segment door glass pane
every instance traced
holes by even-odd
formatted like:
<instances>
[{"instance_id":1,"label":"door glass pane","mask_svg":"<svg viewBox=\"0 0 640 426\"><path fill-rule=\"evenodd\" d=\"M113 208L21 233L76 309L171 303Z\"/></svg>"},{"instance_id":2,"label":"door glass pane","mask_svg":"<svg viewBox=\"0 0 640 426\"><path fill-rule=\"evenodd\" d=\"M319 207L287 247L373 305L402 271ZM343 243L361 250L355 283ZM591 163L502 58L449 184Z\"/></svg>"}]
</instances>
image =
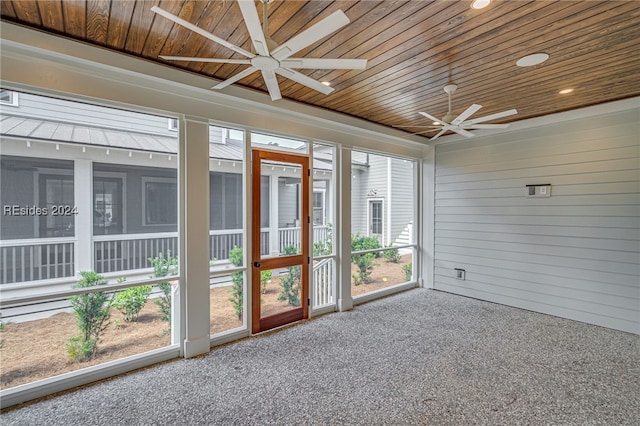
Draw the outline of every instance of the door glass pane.
<instances>
[{"instance_id":1,"label":"door glass pane","mask_svg":"<svg viewBox=\"0 0 640 426\"><path fill-rule=\"evenodd\" d=\"M265 206L265 195L267 197L271 220L269 222L270 226L261 228L261 252L263 257L286 256L296 254L301 250L301 230L302 198L301 169L299 165L290 163L262 160L261 171L263 183L266 177L270 183L268 187L269 192L265 194L264 186L261 193L261 205ZM261 215L264 215L264 208L261 208ZM264 217L260 220L264 225Z\"/></svg>"},{"instance_id":2,"label":"door glass pane","mask_svg":"<svg viewBox=\"0 0 640 426\"><path fill-rule=\"evenodd\" d=\"M294 266L269 270L263 270L260 272L261 288L260 304L261 318L285 312L292 309L301 307L301 265Z\"/></svg>"}]
</instances>

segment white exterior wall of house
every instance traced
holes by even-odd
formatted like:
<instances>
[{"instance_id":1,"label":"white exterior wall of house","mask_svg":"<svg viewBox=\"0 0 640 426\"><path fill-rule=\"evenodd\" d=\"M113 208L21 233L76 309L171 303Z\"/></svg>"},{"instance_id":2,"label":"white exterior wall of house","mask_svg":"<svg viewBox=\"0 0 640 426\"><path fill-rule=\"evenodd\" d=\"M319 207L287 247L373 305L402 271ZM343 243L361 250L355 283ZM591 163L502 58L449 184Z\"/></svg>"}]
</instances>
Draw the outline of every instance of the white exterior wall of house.
<instances>
[{"instance_id":1,"label":"white exterior wall of house","mask_svg":"<svg viewBox=\"0 0 640 426\"><path fill-rule=\"evenodd\" d=\"M369 209L369 204L370 200L381 200L383 204L384 217L383 220L383 239L382 244L387 244L387 232L388 226L387 222L388 212L388 171L387 163L388 157L371 154L365 154L361 152L356 152L353 159L366 163L366 166L359 166L354 169L352 173L352 234L359 233L366 236L370 236Z\"/></svg>"},{"instance_id":2,"label":"white exterior wall of house","mask_svg":"<svg viewBox=\"0 0 640 426\"><path fill-rule=\"evenodd\" d=\"M410 239L414 220L413 205L415 194L415 190L414 185L409 184L414 182L414 173L413 162L401 159L391 158L390 163L389 178L391 186L389 207L391 215L388 244L404 244L411 243Z\"/></svg>"},{"instance_id":3,"label":"white exterior wall of house","mask_svg":"<svg viewBox=\"0 0 640 426\"><path fill-rule=\"evenodd\" d=\"M359 233L363 235L367 235L366 213L367 215L365 199L358 197L352 197L351 204L351 228L352 234ZM362 194L366 187L366 170L358 168L353 168L351 172L351 177L350 181L351 185L351 194Z\"/></svg>"},{"instance_id":4,"label":"white exterior wall of house","mask_svg":"<svg viewBox=\"0 0 640 426\"><path fill-rule=\"evenodd\" d=\"M436 146L435 177L435 265L434 288L441 290L640 334L640 103L636 97L634 108L605 114L592 112L590 117L563 120L561 123L457 142L444 143ZM550 184L550 196L527 197L527 185ZM466 280L455 279L454 268L466 269Z\"/></svg>"}]
</instances>

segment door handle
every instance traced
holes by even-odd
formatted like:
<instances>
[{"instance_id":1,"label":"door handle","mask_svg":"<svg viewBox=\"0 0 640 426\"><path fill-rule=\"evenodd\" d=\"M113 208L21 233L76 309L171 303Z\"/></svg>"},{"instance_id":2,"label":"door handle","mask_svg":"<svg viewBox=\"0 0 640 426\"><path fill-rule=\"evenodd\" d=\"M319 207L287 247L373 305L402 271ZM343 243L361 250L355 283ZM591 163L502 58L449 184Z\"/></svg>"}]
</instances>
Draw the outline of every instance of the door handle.
<instances>
[{"instance_id":1,"label":"door handle","mask_svg":"<svg viewBox=\"0 0 640 426\"><path fill-rule=\"evenodd\" d=\"M261 266L260 262L254 262L253 266L257 268L259 268Z\"/></svg>"}]
</instances>

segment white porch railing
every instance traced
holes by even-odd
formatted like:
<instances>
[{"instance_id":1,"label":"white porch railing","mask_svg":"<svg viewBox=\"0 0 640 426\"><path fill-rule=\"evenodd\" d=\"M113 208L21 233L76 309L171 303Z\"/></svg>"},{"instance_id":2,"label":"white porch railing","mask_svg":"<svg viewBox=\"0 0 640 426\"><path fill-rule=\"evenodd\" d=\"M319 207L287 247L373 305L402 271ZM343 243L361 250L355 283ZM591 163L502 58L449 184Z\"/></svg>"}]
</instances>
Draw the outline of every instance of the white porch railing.
<instances>
[{"instance_id":1,"label":"white porch railing","mask_svg":"<svg viewBox=\"0 0 640 426\"><path fill-rule=\"evenodd\" d=\"M75 249L77 237L13 240L0 241L0 284L17 283L28 281L38 281L69 277L74 277L78 268ZM174 258L179 252L177 232L164 233L101 235L93 236L93 248L91 268L101 274L124 271L143 270L153 267L147 259L156 257L161 253L166 256L169 251ZM210 230L210 255L212 259L223 260L229 258L229 253L234 246L242 247L243 232L240 228L232 230ZM269 254L270 238L277 238L279 250L283 252L285 247L293 245L300 249L300 227L278 228L278 235L271 235L268 228L261 229L261 251L263 255ZM314 227L314 241L324 241L328 235L327 226Z\"/></svg>"},{"instance_id":2,"label":"white porch railing","mask_svg":"<svg viewBox=\"0 0 640 426\"><path fill-rule=\"evenodd\" d=\"M313 296L313 306L316 307L334 303L334 290L335 286L333 281L334 279L333 269L334 263L333 259L328 258L320 261L313 266L312 277L314 289Z\"/></svg>"},{"instance_id":3,"label":"white porch railing","mask_svg":"<svg viewBox=\"0 0 640 426\"><path fill-rule=\"evenodd\" d=\"M101 274L120 271L126 271L150 268L152 264L147 259L157 257L161 252L166 258L169 252L175 258L178 254L177 233L156 233L152 234L127 234L94 236L93 268L96 272Z\"/></svg>"},{"instance_id":4,"label":"white porch railing","mask_svg":"<svg viewBox=\"0 0 640 426\"><path fill-rule=\"evenodd\" d=\"M15 240L6 240L0 241L0 284L71 277L75 275L75 238L71 237L64 238L29 239Z\"/></svg>"},{"instance_id":5,"label":"white porch railing","mask_svg":"<svg viewBox=\"0 0 640 426\"><path fill-rule=\"evenodd\" d=\"M298 249L300 249L301 237L301 227L288 227L286 228L279 228L278 233L280 253L284 252L284 249L289 246L294 246ZM324 241L328 238L328 226L314 226L313 231L313 242Z\"/></svg>"}]
</instances>

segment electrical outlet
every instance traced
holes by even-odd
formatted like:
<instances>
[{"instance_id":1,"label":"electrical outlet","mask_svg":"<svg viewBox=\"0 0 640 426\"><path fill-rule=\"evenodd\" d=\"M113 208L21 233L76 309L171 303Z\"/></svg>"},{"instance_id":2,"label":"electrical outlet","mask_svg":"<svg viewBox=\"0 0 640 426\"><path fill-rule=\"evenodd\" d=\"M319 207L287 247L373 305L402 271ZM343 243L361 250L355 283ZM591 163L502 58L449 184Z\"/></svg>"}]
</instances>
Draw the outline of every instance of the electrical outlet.
<instances>
[{"instance_id":1,"label":"electrical outlet","mask_svg":"<svg viewBox=\"0 0 640 426\"><path fill-rule=\"evenodd\" d=\"M456 279L463 280L465 280L466 271L464 269L456 268L455 269L455 275Z\"/></svg>"}]
</instances>

